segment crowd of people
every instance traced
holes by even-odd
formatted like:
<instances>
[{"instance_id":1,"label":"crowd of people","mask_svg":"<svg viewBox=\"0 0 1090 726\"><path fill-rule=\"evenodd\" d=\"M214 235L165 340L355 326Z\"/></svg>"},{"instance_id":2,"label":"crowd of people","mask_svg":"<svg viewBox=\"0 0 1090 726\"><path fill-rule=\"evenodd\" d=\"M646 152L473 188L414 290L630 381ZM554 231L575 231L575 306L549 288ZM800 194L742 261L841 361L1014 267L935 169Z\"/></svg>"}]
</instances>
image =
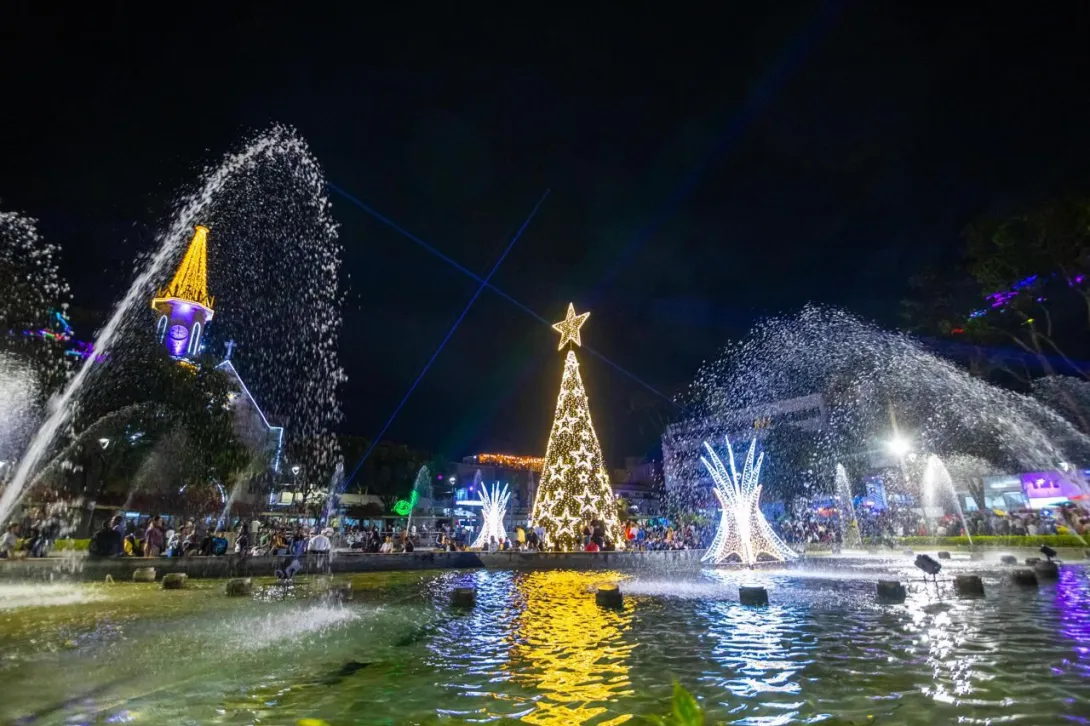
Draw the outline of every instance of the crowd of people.
<instances>
[{"instance_id":1,"label":"crowd of people","mask_svg":"<svg viewBox=\"0 0 1090 726\"><path fill-rule=\"evenodd\" d=\"M173 523L156 514L144 523L116 516L105 522L93 536L89 545L89 555L98 557L131 556L151 558L162 557L218 556L230 553L246 555L299 555L306 553L327 554L333 550L333 529L308 528L300 522L264 522L260 519L240 520L230 527L209 525L192 519Z\"/></svg>"},{"instance_id":2,"label":"crowd of people","mask_svg":"<svg viewBox=\"0 0 1090 726\"><path fill-rule=\"evenodd\" d=\"M692 523L681 524L666 518L655 518L644 521L643 525L633 520L628 522L625 527L625 532L628 548L637 551L647 551L693 549L706 547L710 542L710 534L707 528Z\"/></svg>"},{"instance_id":3,"label":"crowd of people","mask_svg":"<svg viewBox=\"0 0 1090 726\"><path fill-rule=\"evenodd\" d=\"M157 515L144 520L114 516L93 534L88 550L92 556L163 557L216 556L230 553L246 555L281 555L326 554L338 549L369 553L393 554L418 550L467 551L474 548L478 534L471 524L426 524L380 529L377 524L345 526L338 534L332 527L319 527L300 520L257 517L228 524L188 519L169 520ZM1023 536L1090 533L1090 515L1075 507L1007 511L989 510L965 512L965 525L956 513L928 522L917 509L860 507L852 521L843 520L837 508L806 508L775 520L772 525L787 543L807 545L842 545L855 528L861 541L893 543L897 538L909 536L963 536L967 533L973 536ZM691 549L708 547L715 527L674 521L664 517L625 522L623 529L624 549L640 551ZM0 536L0 558L17 556L42 557L48 553L63 527L60 515L45 508L9 525ZM499 539L493 537L480 548L487 551L546 551L546 529L519 525ZM583 526L579 548L590 553L621 549L599 519Z\"/></svg>"},{"instance_id":4,"label":"crowd of people","mask_svg":"<svg viewBox=\"0 0 1090 726\"><path fill-rule=\"evenodd\" d=\"M27 509L21 518L10 523L0 538L0 558L11 557L20 550L29 557L45 557L52 549L56 540L64 534L69 528L63 516L67 510L62 503L52 502Z\"/></svg>"},{"instance_id":5,"label":"crowd of people","mask_svg":"<svg viewBox=\"0 0 1090 726\"><path fill-rule=\"evenodd\" d=\"M1056 507L1039 510L1024 508L1009 510L976 510L964 513L964 522L958 513L946 513L937 520L925 518L918 509L890 507L886 508L861 507L855 513L854 526L862 540L874 542L890 542L901 537L1008 536L1024 536L1076 534L1083 535L1090 533L1090 515L1075 507ZM783 539L790 543L841 545L849 535L854 523L843 518L836 508L823 509L807 509L776 519L774 527Z\"/></svg>"}]
</instances>

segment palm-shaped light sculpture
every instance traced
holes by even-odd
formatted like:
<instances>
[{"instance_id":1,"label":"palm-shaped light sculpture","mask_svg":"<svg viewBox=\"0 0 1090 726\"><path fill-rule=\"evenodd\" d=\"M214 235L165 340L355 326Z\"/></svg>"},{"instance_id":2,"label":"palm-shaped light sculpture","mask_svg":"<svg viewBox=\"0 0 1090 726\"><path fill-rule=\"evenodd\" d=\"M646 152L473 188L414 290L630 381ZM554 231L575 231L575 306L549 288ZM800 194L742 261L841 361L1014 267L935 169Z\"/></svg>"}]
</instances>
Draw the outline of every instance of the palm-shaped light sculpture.
<instances>
[{"instance_id":1,"label":"palm-shaped light sculpture","mask_svg":"<svg viewBox=\"0 0 1090 726\"><path fill-rule=\"evenodd\" d=\"M502 543L506 537L506 533L503 522L510 496L508 485L504 484L502 489L497 485L493 485L490 489L484 486L480 488L481 495L483 523L480 533L473 544L472 548L484 548L488 546L491 537L495 537L497 543Z\"/></svg>"},{"instance_id":2,"label":"palm-shaped light sculpture","mask_svg":"<svg viewBox=\"0 0 1090 726\"><path fill-rule=\"evenodd\" d=\"M762 487L759 480L764 454L756 455L756 438L752 439L741 473L737 470L733 451L728 437L726 441L729 471L708 441L703 443L708 455L700 458L712 478L715 486L714 492L721 506L721 518L719 528L711 545L702 560L716 564L736 560L746 565L753 565L761 559L782 561L798 556L775 533L759 509L759 500Z\"/></svg>"}]
</instances>

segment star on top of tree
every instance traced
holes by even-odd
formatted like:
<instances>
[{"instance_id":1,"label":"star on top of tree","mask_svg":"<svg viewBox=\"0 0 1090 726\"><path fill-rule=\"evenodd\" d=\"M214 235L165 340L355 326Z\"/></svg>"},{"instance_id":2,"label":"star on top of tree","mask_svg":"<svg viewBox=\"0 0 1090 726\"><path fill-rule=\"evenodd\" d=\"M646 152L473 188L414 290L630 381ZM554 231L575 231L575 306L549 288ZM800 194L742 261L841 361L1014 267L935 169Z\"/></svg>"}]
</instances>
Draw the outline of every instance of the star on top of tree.
<instances>
[{"instance_id":1,"label":"star on top of tree","mask_svg":"<svg viewBox=\"0 0 1090 726\"><path fill-rule=\"evenodd\" d=\"M569 303L566 319L552 325L553 329L561 334L560 342L558 346L558 350L562 350L569 341L573 343L577 346L581 346L580 328L586 321L589 318L590 312L576 315L573 303Z\"/></svg>"}]
</instances>

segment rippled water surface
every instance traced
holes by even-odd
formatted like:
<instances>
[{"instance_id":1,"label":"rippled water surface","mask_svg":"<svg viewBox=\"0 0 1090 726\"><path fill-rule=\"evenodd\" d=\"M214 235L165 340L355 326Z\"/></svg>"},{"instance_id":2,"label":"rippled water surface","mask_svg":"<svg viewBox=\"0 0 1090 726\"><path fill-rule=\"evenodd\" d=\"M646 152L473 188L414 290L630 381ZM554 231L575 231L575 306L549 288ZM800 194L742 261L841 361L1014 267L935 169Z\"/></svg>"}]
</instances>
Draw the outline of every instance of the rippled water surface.
<instances>
[{"instance_id":1,"label":"rippled water surface","mask_svg":"<svg viewBox=\"0 0 1090 726\"><path fill-rule=\"evenodd\" d=\"M1086 723L1090 717L1090 583L1084 566L1064 566L1059 580L1028 591L1006 584L1007 569L952 562L945 572L981 571L988 594L984 600L954 599L947 584L924 586L907 560L861 561L770 571L712 570L632 574L486 571L377 574L351 578L356 597L344 605L320 594L331 583L314 579L286 592L270 585L252 599L224 597L220 581L191 582L187 591L164 591L153 585L0 585L0 723L294 724L307 717L331 724L488 722L515 719L534 724L641 723L668 714L675 679L697 696L713 722L760 724ZM874 599L875 579L892 576L912 583L906 605L878 605ZM602 582L619 582L627 597L623 611L602 610L594 604L593 587ZM449 589L466 583L478 587L478 607L461 613L449 608ZM764 584L773 603L765 609L738 605L738 584Z\"/></svg>"}]
</instances>

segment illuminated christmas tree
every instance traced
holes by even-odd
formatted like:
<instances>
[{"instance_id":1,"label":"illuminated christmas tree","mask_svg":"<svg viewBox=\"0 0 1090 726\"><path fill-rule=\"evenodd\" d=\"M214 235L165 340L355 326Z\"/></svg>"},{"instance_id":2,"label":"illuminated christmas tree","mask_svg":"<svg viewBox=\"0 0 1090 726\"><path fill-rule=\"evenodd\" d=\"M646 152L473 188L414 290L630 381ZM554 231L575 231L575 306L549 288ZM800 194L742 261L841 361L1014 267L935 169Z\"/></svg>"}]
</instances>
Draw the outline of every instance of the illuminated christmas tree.
<instances>
[{"instance_id":1,"label":"illuminated christmas tree","mask_svg":"<svg viewBox=\"0 0 1090 726\"><path fill-rule=\"evenodd\" d=\"M545 545L551 548L576 549L582 547L584 527L597 520L605 528L605 536L621 548L624 543L613 494L600 447L592 422L587 399L574 350L568 349L563 376L541 478L536 495L531 519L533 526L542 526L545 531ZM552 326L562 335L558 350L563 350L567 344L581 345L579 330L590 314L575 315L574 305L569 305L566 319Z\"/></svg>"}]
</instances>

